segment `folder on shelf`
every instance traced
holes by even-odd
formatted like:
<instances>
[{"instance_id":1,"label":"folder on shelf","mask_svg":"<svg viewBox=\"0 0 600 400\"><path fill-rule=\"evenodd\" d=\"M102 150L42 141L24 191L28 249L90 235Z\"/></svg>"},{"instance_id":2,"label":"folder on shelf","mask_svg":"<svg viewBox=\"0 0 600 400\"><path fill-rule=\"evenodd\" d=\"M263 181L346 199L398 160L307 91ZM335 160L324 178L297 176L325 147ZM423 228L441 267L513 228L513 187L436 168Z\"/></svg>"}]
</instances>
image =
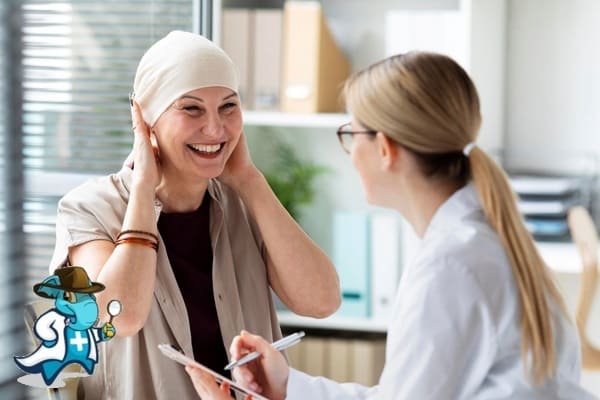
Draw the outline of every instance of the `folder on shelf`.
<instances>
[{"instance_id":1,"label":"folder on shelf","mask_svg":"<svg viewBox=\"0 0 600 400\"><path fill-rule=\"evenodd\" d=\"M334 214L333 223L333 260L338 272L342 296L342 303L336 315L359 317L370 317L370 285L369 250L369 218L367 213L361 212L353 212L339 211Z\"/></svg>"},{"instance_id":2,"label":"folder on shelf","mask_svg":"<svg viewBox=\"0 0 600 400\"><path fill-rule=\"evenodd\" d=\"M284 6L284 17L282 110L286 112L295 112L306 113L343 111L339 97L342 83L348 76L350 69L349 62L335 42L328 28L320 3L315 1L287 1Z\"/></svg>"},{"instance_id":3,"label":"folder on shelf","mask_svg":"<svg viewBox=\"0 0 600 400\"><path fill-rule=\"evenodd\" d=\"M352 373L353 381L367 386L372 386L378 383L385 361L385 339L365 339L363 340L354 340L352 346L353 369Z\"/></svg>"},{"instance_id":4,"label":"folder on shelf","mask_svg":"<svg viewBox=\"0 0 600 400\"><path fill-rule=\"evenodd\" d=\"M282 49L283 14L282 9L256 9L254 19L254 67L252 68L254 89L254 97L253 104L255 110L266 111L278 111L280 107L281 77Z\"/></svg>"},{"instance_id":5,"label":"folder on shelf","mask_svg":"<svg viewBox=\"0 0 600 400\"><path fill-rule=\"evenodd\" d=\"M311 337L302 342L303 350L302 370L310 375L321 376L325 374L325 357L327 349L327 339Z\"/></svg>"},{"instance_id":6,"label":"folder on shelf","mask_svg":"<svg viewBox=\"0 0 600 400\"><path fill-rule=\"evenodd\" d=\"M402 245L401 239L402 235L402 223L399 216L393 213L380 212L371 214L370 223L370 233L371 249L370 254L372 282L371 289L372 300L371 302L373 318L386 319L390 316L401 271L401 266L400 253Z\"/></svg>"},{"instance_id":7,"label":"folder on shelf","mask_svg":"<svg viewBox=\"0 0 600 400\"><path fill-rule=\"evenodd\" d=\"M252 10L240 8L224 8L222 14L222 30L221 34L222 48L231 58L237 69L239 80L239 92L244 108L253 110L254 92L253 77L252 70L254 66L253 56L254 42L252 33L254 28L254 13Z\"/></svg>"},{"instance_id":8,"label":"folder on shelf","mask_svg":"<svg viewBox=\"0 0 600 400\"><path fill-rule=\"evenodd\" d=\"M287 348L285 352L287 356L288 360L290 366L299 370L304 370L303 359L303 350L302 346L292 346Z\"/></svg>"},{"instance_id":9,"label":"folder on shelf","mask_svg":"<svg viewBox=\"0 0 600 400\"><path fill-rule=\"evenodd\" d=\"M352 341L345 339L330 339L329 341L326 362L326 367L327 377L339 382L345 382L352 381L353 376L351 372L352 362L351 355L352 345Z\"/></svg>"}]
</instances>

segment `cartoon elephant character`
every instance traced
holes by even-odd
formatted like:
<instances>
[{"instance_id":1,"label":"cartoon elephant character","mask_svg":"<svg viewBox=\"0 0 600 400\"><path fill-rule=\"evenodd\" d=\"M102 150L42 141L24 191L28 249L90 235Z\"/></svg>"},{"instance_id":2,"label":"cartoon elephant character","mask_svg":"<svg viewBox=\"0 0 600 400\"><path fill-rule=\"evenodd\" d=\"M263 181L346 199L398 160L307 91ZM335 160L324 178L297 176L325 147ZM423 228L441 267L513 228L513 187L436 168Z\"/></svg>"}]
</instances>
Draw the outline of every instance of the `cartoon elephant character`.
<instances>
[{"instance_id":1,"label":"cartoon elephant character","mask_svg":"<svg viewBox=\"0 0 600 400\"><path fill-rule=\"evenodd\" d=\"M91 282L85 270L81 267L73 266L57 269L42 282L34 285L33 289L36 294L46 298L55 299L55 308L50 310L39 316L34 325L34 332L41 342L39 347L29 355L20 357L13 357L19 368L28 373L40 373L45 382L49 387L62 370L69 364L76 363L81 365L87 373L91 375L98 360L97 342L110 340L116 333L116 328L109 322L98 328L94 327L98 318L99 312L94 293L104 290L105 286L96 282Z\"/></svg>"}]
</instances>

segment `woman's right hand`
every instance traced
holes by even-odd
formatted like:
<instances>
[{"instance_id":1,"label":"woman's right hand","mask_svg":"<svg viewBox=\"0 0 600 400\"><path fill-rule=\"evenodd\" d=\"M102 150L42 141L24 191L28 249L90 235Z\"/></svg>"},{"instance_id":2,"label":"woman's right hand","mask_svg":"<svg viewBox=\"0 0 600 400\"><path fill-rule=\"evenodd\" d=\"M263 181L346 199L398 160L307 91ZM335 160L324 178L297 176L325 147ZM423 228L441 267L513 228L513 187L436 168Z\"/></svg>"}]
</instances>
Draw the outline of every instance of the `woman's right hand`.
<instances>
[{"instance_id":1,"label":"woman's right hand","mask_svg":"<svg viewBox=\"0 0 600 400\"><path fill-rule=\"evenodd\" d=\"M133 100L131 109L132 117L132 125L134 133L134 142L132 154L128 158L128 163L132 157L133 175L133 181L134 187L143 187L154 192L154 189L159 185L161 178L160 162L158 151L157 141L149 126L144 121L139 104Z\"/></svg>"},{"instance_id":2,"label":"woman's right hand","mask_svg":"<svg viewBox=\"0 0 600 400\"><path fill-rule=\"evenodd\" d=\"M287 382L289 374L289 367L283 355L278 351L273 348L271 344L259 336L243 331L239 335L234 338L230 347L231 358L236 360L253 351L257 351L261 353L261 357L248 363L234 369L233 374L237 382L243 386L260 394L272 400L281 400L285 399L286 395Z\"/></svg>"}]
</instances>

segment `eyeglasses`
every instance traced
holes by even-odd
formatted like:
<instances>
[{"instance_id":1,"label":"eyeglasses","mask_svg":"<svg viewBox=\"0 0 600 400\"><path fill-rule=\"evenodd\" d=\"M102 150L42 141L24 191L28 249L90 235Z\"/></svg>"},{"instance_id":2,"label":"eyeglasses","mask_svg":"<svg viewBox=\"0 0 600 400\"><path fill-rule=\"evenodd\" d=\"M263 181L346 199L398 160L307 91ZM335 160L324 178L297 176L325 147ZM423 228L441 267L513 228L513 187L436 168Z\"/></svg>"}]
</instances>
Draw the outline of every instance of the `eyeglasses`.
<instances>
[{"instance_id":1,"label":"eyeglasses","mask_svg":"<svg viewBox=\"0 0 600 400\"><path fill-rule=\"evenodd\" d=\"M354 135L359 134L376 135L377 131L371 130L353 131L352 128L351 123L347 123L340 126L337 130L337 135L341 145L344 151L349 154L352 148L354 139Z\"/></svg>"}]
</instances>

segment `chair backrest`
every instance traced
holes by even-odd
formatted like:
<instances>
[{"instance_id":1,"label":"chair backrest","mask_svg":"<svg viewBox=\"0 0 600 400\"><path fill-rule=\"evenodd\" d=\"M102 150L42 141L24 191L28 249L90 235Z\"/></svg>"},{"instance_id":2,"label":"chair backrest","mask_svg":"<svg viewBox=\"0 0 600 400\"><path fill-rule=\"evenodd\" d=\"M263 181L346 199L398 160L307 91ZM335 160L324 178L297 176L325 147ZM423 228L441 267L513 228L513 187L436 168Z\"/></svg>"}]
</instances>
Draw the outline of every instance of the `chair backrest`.
<instances>
[{"instance_id":1,"label":"chair backrest","mask_svg":"<svg viewBox=\"0 0 600 400\"><path fill-rule=\"evenodd\" d=\"M38 317L50 309L54 307L54 302L47 300L38 300L26 304L24 315L25 324L35 347L39 346L40 342L34 331L35 323ZM76 400L79 378L77 377L73 377L65 380L65 386L60 388L48 388L48 394L49 400ZM63 373L75 374L79 374L83 372L83 369L77 364L70 364L63 369Z\"/></svg>"},{"instance_id":2,"label":"chair backrest","mask_svg":"<svg viewBox=\"0 0 600 400\"><path fill-rule=\"evenodd\" d=\"M581 277L580 294L576 314L577 324L581 340L582 354L582 364L584 369L600 369L600 350L593 345L589 339L586 329L589 321L590 311L597 291L598 281L598 237L595 225L587 209L583 207L578 206L570 209L568 216L568 222L571 235L580 255L583 266Z\"/></svg>"}]
</instances>

